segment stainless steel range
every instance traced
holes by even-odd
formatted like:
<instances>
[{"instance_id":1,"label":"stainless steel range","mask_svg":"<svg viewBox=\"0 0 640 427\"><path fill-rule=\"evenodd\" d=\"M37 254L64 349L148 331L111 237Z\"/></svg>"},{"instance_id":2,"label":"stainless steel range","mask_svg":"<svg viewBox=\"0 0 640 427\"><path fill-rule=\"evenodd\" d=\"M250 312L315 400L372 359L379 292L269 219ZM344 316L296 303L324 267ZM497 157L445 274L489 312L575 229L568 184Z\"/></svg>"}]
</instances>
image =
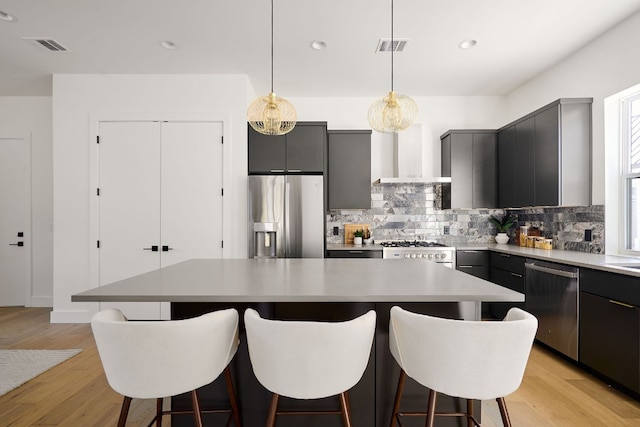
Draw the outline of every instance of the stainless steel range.
<instances>
[{"instance_id":1,"label":"stainless steel range","mask_svg":"<svg viewBox=\"0 0 640 427\"><path fill-rule=\"evenodd\" d=\"M455 247L447 247L443 244L431 241L382 241L377 243L383 246L382 255L383 259L413 259L423 261L430 261L438 263L450 268L455 268Z\"/></svg>"}]
</instances>

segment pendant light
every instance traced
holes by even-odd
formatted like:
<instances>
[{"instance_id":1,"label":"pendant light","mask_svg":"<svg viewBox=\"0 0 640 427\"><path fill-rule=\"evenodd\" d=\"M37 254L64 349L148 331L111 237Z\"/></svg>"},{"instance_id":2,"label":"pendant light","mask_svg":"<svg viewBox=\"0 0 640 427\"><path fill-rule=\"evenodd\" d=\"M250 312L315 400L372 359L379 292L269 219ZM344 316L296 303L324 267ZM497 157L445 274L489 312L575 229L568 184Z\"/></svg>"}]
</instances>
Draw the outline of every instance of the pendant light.
<instances>
[{"instance_id":1,"label":"pendant light","mask_svg":"<svg viewBox=\"0 0 640 427\"><path fill-rule=\"evenodd\" d=\"M273 54L274 50L273 45L273 31L274 13L273 0L271 0L271 92L266 96L256 98L249 106L247 110L247 119L252 128L258 132L265 135L283 135L288 133L295 127L297 119L297 114L295 109L291 103L285 99L277 96L273 90Z\"/></svg>"},{"instance_id":2,"label":"pendant light","mask_svg":"<svg viewBox=\"0 0 640 427\"><path fill-rule=\"evenodd\" d=\"M391 54L391 90L388 95L378 99L369 107L368 118L371 127L378 132L387 133L391 133L403 131L412 126L415 122L417 118L418 109L414 100L407 96L399 94L394 91L394 51L396 47L394 41L394 9L393 0L391 0L391 42L390 46Z\"/></svg>"}]
</instances>

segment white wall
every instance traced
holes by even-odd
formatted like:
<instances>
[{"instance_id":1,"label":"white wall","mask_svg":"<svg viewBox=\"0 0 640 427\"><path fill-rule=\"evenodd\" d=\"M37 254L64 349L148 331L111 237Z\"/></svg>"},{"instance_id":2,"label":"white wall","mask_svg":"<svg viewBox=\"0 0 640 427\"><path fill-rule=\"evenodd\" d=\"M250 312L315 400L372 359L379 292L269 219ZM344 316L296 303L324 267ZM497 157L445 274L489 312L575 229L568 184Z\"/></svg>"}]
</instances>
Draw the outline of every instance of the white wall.
<instances>
[{"instance_id":1,"label":"white wall","mask_svg":"<svg viewBox=\"0 0 640 427\"><path fill-rule=\"evenodd\" d=\"M246 76L166 75L53 75L53 204L55 233L53 262L54 272L53 310L51 317L52 322L87 322L95 308L95 304L70 302L70 295L89 289L89 257L94 256L95 242L90 242L90 196L95 192L89 188L90 144L96 143L90 139L90 117L127 113L165 116L172 113L184 115L189 113L228 117L225 123L224 166L223 177L225 187L224 216L226 223L224 228L225 258L241 258L246 256L246 195L247 153L246 108L253 92Z\"/></svg>"},{"instance_id":2,"label":"white wall","mask_svg":"<svg viewBox=\"0 0 640 427\"><path fill-rule=\"evenodd\" d=\"M564 97L590 97L594 98L593 107L593 179L592 200L593 204L605 204L605 152L609 144L617 144L617 141L605 138L604 129L604 98L640 83L640 57L638 53L638 40L640 40L640 13L636 13L628 19L545 72L539 75L507 96L507 108L508 116L505 116L505 124L556 99Z\"/></svg>"},{"instance_id":3,"label":"white wall","mask_svg":"<svg viewBox=\"0 0 640 427\"><path fill-rule=\"evenodd\" d=\"M422 126L422 168L424 177L440 176L440 136L449 129L478 128L487 129L496 128L506 123L502 123L504 115L504 97L414 97L419 109L419 116L417 122ZM369 107L376 98L289 98L297 110L299 121L327 121L327 129L370 129L367 117ZM383 134L373 131L372 136L372 180L382 177L391 177L393 170L393 139L391 134Z\"/></svg>"},{"instance_id":4,"label":"white wall","mask_svg":"<svg viewBox=\"0 0 640 427\"><path fill-rule=\"evenodd\" d=\"M31 216L32 258L32 280L31 301L26 302L32 306L52 306L53 300L53 223L52 146L52 97L0 97L0 133L5 135L13 133L20 135L31 135L31 196L32 212Z\"/></svg>"}]
</instances>

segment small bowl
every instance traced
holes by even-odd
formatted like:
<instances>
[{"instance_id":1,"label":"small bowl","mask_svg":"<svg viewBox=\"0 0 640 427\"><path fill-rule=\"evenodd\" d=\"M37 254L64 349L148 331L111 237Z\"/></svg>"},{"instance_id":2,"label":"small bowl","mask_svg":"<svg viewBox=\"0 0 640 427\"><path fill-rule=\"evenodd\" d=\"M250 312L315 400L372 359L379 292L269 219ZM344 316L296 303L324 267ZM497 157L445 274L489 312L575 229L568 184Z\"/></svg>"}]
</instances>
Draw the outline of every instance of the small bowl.
<instances>
[{"instance_id":1,"label":"small bowl","mask_svg":"<svg viewBox=\"0 0 640 427\"><path fill-rule=\"evenodd\" d=\"M373 242L373 237L369 237L371 238L363 239L363 244L368 245L372 244Z\"/></svg>"}]
</instances>

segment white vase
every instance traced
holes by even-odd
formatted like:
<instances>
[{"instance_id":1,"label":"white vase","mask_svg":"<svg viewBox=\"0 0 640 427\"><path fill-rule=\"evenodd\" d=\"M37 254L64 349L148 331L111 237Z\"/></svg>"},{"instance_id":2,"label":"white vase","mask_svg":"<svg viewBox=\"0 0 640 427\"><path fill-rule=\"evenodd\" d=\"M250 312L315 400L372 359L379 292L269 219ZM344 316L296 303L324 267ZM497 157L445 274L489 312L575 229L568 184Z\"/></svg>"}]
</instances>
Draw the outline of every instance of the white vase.
<instances>
[{"instance_id":1,"label":"white vase","mask_svg":"<svg viewBox=\"0 0 640 427\"><path fill-rule=\"evenodd\" d=\"M354 237L354 245L362 245L362 237Z\"/></svg>"},{"instance_id":2,"label":"white vase","mask_svg":"<svg viewBox=\"0 0 640 427\"><path fill-rule=\"evenodd\" d=\"M509 235L508 237L507 233L498 233L495 237L495 239L496 243L501 244L507 244L509 240Z\"/></svg>"}]
</instances>

